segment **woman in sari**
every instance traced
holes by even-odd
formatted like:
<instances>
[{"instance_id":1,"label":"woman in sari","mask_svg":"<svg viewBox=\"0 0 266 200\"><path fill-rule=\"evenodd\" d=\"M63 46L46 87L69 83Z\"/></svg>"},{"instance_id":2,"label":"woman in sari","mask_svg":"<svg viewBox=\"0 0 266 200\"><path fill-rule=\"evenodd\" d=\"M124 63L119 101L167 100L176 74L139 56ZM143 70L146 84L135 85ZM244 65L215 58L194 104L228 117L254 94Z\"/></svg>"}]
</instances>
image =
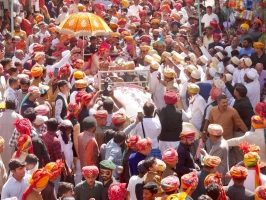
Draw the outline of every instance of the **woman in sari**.
<instances>
[{"instance_id":1,"label":"woman in sari","mask_svg":"<svg viewBox=\"0 0 266 200\"><path fill-rule=\"evenodd\" d=\"M25 12L25 16L26 14L25 18L22 19L21 27L23 31L24 30L26 32L27 36L31 35L32 33L32 24L35 24L33 23L34 19L32 13L30 11L26 11L28 12Z\"/></svg>"}]
</instances>

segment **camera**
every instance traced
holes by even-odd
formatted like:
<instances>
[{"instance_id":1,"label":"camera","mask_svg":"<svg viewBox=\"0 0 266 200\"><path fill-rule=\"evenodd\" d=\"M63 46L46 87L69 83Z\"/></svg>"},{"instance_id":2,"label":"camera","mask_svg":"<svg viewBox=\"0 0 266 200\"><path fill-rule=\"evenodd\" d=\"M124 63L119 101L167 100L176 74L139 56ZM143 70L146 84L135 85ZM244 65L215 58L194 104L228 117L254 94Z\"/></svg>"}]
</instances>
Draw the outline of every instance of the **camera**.
<instances>
[{"instance_id":1,"label":"camera","mask_svg":"<svg viewBox=\"0 0 266 200\"><path fill-rule=\"evenodd\" d=\"M110 96L110 92L112 88L112 86L111 85L112 81L108 76L106 79L105 77L103 88L104 86L104 90L100 91L100 95L101 94L104 96Z\"/></svg>"}]
</instances>

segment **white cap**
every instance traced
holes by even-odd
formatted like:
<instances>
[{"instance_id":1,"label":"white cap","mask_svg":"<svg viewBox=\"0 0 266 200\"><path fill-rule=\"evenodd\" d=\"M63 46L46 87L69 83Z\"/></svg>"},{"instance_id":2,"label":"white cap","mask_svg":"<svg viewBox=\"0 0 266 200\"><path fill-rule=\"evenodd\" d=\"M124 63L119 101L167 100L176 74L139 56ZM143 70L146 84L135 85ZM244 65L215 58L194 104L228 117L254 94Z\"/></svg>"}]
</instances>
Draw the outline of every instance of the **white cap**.
<instances>
[{"instance_id":1,"label":"white cap","mask_svg":"<svg viewBox=\"0 0 266 200\"><path fill-rule=\"evenodd\" d=\"M34 123L36 125L40 125L44 123L48 120L48 117L46 116L37 115L35 120Z\"/></svg>"},{"instance_id":2,"label":"white cap","mask_svg":"<svg viewBox=\"0 0 266 200\"><path fill-rule=\"evenodd\" d=\"M208 62L208 58L204 55L200 56L199 59L200 59L202 63L207 64Z\"/></svg>"},{"instance_id":3,"label":"white cap","mask_svg":"<svg viewBox=\"0 0 266 200\"><path fill-rule=\"evenodd\" d=\"M17 77L19 79L25 78L29 79L29 76L26 74L18 74Z\"/></svg>"},{"instance_id":4,"label":"white cap","mask_svg":"<svg viewBox=\"0 0 266 200\"><path fill-rule=\"evenodd\" d=\"M248 70L246 73L247 77L252 80L256 79L255 78L258 74L256 70L252 68L253 69Z\"/></svg>"},{"instance_id":5,"label":"white cap","mask_svg":"<svg viewBox=\"0 0 266 200\"><path fill-rule=\"evenodd\" d=\"M223 51L225 49L221 46L215 46L214 49L220 49L218 50Z\"/></svg>"},{"instance_id":6,"label":"white cap","mask_svg":"<svg viewBox=\"0 0 266 200\"><path fill-rule=\"evenodd\" d=\"M191 74L191 77L195 79L200 79L201 77L201 72L198 70L193 70Z\"/></svg>"},{"instance_id":7,"label":"white cap","mask_svg":"<svg viewBox=\"0 0 266 200\"><path fill-rule=\"evenodd\" d=\"M215 86L216 87L220 89L224 86L224 82L220 79L216 79L216 81L215 79L213 83Z\"/></svg>"},{"instance_id":8,"label":"white cap","mask_svg":"<svg viewBox=\"0 0 266 200\"><path fill-rule=\"evenodd\" d=\"M226 68L232 75L234 73L235 69L235 67L231 64L230 64L226 66Z\"/></svg>"},{"instance_id":9,"label":"white cap","mask_svg":"<svg viewBox=\"0 0 266 200\"><path fill-rule=\"evenodd\" d=\"M193 53L189 53L188 55L193 62L197 61L196 60L196 55Z\"/></svg>"},{"instance_id":10,"label":"white cap","mask_svg":"<svg viewBox=\"0 0 266 200\"><path fill-rule=\"evenodd\" d=\"M217 71L215 68L211 67L210 69L209 67L209 74L214 78Z\"/></svg>"},{"instance_id":11,"label":"white cap","mask_svg":"<svg viewBox=\"0 0 266 200\"><path fill-rule=\"evenodd\" d=\"M227 73L226 75L225 73L226 79L226 81L230 81L228 82L232 81L233 78L232 75Z\"/></svg>"},{"instance_id":12,"label":"white cap","mask_svg":"<svg viewBox=\"0 0 266 200\"><path fill-rule=\"evenodd\" d=\"M217 52L216 55L222 60L224 57L222 53L221 52Z\"/></svg>"},{"instance_id":13,"label":"white cap","mask_svg":"<svg viewBox=\"0 0 266 200\"><path fill-rule=\"evenodd\" d=\"M151 67L156 70L159 69L160 65L158 62L153 60L152 62L151 60L150 67Z\"/></svg>"},{"instance_id":14,"label":"white cap","mask_svg":"<svg viewBox=\"0 0 266 200\"><path fill-rule=\"evenodd\" d=\"M252 64L252 62L250 58L244 58L243 61L249 68Z\"/></svg>"},{"instance_id":15,"label":"white cap","mask_svg":"<svg viewBox=\"0 0 266 200\"><path fill-rule=\"evenodd\" d=\"M216 57L212 57L211 59L212 63L216 64L216 66L219 62L219 61Z\"/></svg>"},{"instance_id":16,"label":"white cap","mask_svg":"<svg viewBox=\"0 0 266 200\"><path fill-rule=\"evenodd\" d=\"M231 62L236 65L238 65L240 62L239 58L238 58L235 56L234 56L231 58Z\"/></svg>"}]
</instances>

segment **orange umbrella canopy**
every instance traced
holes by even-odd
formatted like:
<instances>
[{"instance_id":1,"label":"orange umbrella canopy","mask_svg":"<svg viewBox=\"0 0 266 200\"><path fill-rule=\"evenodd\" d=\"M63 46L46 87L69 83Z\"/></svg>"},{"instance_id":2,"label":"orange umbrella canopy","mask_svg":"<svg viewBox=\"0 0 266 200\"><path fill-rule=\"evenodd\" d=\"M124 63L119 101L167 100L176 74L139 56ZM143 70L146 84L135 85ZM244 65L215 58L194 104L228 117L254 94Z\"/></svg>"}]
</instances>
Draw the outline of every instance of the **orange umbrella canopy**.
<instances>
[{"instance_id":1,"label":"orange umbrella canopy","mask_svg":"<svg viewBox=\"0 0 266 200\"><path fill-rule=\"evenodd\" d=\"M79 13L74 13L70 15L59 25L60 29L60 33L63 33L71 35L80 36L101 36L108 35L113 32L110 28L102 18L92 13L81 12Z\"/></svg>"}]
</instances>

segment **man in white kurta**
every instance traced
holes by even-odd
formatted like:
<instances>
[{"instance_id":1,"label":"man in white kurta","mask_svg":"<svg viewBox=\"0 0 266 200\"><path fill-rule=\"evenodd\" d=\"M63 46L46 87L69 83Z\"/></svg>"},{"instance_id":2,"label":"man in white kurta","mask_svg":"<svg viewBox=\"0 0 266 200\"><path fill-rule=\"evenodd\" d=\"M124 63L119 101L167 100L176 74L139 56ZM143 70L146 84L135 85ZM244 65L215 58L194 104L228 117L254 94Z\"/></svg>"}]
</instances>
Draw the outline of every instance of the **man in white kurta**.
<instances>
[{"instance_id":1,"label":"man in white kurta","mask_svg":"<svg viewBox=\"0 0 266 200\"><path fill-rule=\"evenodd\" d=\"M247 92L247 96L249 99L254 110L258 102L260 102L260 84L258 80L258 74L256 70L254 69L249 69L245 74L244 79L246 83Z\"/></svg>"},{"instance_id":2,"label":"man in white kurta","mask_svg":"<svg viewBox=\"0 0 266 200\"><path fill-rule=\"evenodd\" d=\"M150 73L151 71L150 77L149 90L150 90L152 94L152 98L156 106L156 107L160 109L166 106L164 99L164 94L166 90L165 86L160 83L157 77L158 73L158 70L160 66L158 62L156 61L152 61L150 65Z\"/></svg>"}]
</instances>

